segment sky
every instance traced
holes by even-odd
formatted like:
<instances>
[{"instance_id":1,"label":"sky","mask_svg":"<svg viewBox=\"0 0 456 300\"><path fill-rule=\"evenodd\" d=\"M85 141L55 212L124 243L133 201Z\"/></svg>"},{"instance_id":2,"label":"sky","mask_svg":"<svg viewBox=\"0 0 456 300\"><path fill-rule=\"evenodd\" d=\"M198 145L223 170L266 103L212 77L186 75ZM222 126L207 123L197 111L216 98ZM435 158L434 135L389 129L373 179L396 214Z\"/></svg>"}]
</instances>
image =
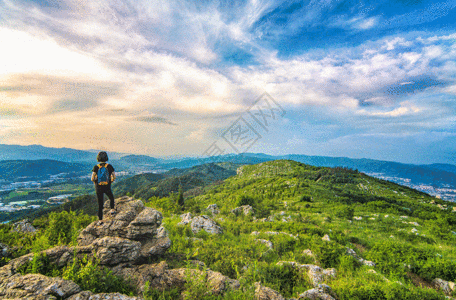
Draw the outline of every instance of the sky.
<instances>
[{"instance_id":1,"label":"sky","mask_svg":"<svg viewBox=\"0 0 456 300\"><path fill-rule=\"evenodd\" d=\"M65 147L84 150L93 149L158 156L209 156L224 153L260 152L273 155L296 154L365 158L420 164L437 163L456 163L456 1L330 1L283 1L263 0L238 1L62 0L23 1L0 0L0 144L37 145L51 147Z\"/></svg>"}]
</instances>

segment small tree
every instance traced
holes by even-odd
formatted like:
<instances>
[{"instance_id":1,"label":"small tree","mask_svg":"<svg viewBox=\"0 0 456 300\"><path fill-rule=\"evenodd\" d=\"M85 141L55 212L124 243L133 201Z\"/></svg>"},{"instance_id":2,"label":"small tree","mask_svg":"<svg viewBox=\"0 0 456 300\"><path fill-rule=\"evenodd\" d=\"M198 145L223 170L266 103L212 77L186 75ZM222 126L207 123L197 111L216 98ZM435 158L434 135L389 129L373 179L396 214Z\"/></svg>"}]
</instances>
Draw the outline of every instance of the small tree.
<instances>
[{"instance_id":1,"label":"small tree","mask_svg":"<svg viewBox=\"0 0 456 300\"><path fill-rule=\"evenodd\" d=\"M183 211L184 208L184 202L183 189L181 184L179 184L178 195L178 202L179 208L180 206Z\"/></svg>"}]
</instances>

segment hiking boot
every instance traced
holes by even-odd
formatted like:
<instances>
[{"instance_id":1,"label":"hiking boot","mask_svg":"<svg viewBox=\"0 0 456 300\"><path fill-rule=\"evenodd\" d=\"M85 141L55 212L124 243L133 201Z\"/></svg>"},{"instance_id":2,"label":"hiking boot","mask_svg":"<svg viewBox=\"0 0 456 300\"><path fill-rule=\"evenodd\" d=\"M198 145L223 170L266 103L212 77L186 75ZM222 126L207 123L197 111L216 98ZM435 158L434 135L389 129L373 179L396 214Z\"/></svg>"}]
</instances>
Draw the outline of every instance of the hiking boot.
<instances>
[{"instance_id":1,"label":"hiking boot","mask_svg":"<svg viewBox=\"0 0 456 300\"><path fill-rule=\"evenodd\" d=\"M111 216L112 214L112 216L116 214L116 210L115 209L111 209L109 212Z\"/></svg>"},{"instance_id":2,"label":"hiking boot","mask_svg":"<svg viewBox=\"0 0 456 300\"><path fill-rule=\"evenodd\" d=\"M95 224L98 226L103 225L103 221L101 220L100 220Z\"/></svg>"}]
</instances>

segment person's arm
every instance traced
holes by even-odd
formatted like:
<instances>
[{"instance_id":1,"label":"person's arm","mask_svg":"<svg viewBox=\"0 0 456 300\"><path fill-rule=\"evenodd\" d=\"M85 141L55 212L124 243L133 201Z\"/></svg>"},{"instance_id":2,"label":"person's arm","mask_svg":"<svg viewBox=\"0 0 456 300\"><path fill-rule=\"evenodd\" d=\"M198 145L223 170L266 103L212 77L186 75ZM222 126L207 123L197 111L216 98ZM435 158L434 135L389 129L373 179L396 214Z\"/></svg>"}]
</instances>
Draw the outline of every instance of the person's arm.
<instances>
[{"instance_id":1,"label":"person's arm","mask_svg":"<svg viewBox=\"0 0 456 300\"><path fill-rule=\"evenodd\" d=\"M97 179L97 173L96 172L92 172L91 181L95 183Z\"/></svg>"},{"instance_id":2,"label":"person's arm","mask_svg":"<svg viewBox=\"0 0 456 300\"><path fill-rule=\"evenodd\" d=\"M114 170L111 174L111 182L114 182L116 178L116 175Z\"/></svg>"}]
</instances>

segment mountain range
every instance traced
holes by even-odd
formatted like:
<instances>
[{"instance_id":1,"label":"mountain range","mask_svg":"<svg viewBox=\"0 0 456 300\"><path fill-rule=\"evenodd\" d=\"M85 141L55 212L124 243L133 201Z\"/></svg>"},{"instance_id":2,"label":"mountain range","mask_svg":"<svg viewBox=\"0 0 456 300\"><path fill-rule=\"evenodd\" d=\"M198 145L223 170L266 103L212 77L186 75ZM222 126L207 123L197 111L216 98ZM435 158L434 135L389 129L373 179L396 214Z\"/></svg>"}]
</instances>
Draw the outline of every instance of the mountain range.
<instances>
[{"instance_id":1,"label":"mountain range","mask_svg":"<svg viewBox=\"0 0 456 300\"><path fill-rule=\"evenodd\" d=\"M109 151L110 161L115 166L117 171L128 171L134 174L149 172L162 172L173 169L189 168L206 163L217 162L229 162L233 164L253 164L280 159L288 159L315 166L324 167L344 167L360 171L370 175L412 187L435 195L439 195L448 200L456 200L456 165L446 164L423 164L419 165L369 159L358 159L343 157L311 156L294 154L275 156L259 153L228 154L220 156L199 158L193 157L186 157L178 159L161 159L145 155L123 154ZM26 146L10 145L0 145L0 161L10 160L54 160L71 163L82 163L87 166L89 162L93 164L98 150L92 150L86 151L67 148L50 148L37 145ZM0 165L0 173L5 168Z\"/></svg>"}]
</instances>

